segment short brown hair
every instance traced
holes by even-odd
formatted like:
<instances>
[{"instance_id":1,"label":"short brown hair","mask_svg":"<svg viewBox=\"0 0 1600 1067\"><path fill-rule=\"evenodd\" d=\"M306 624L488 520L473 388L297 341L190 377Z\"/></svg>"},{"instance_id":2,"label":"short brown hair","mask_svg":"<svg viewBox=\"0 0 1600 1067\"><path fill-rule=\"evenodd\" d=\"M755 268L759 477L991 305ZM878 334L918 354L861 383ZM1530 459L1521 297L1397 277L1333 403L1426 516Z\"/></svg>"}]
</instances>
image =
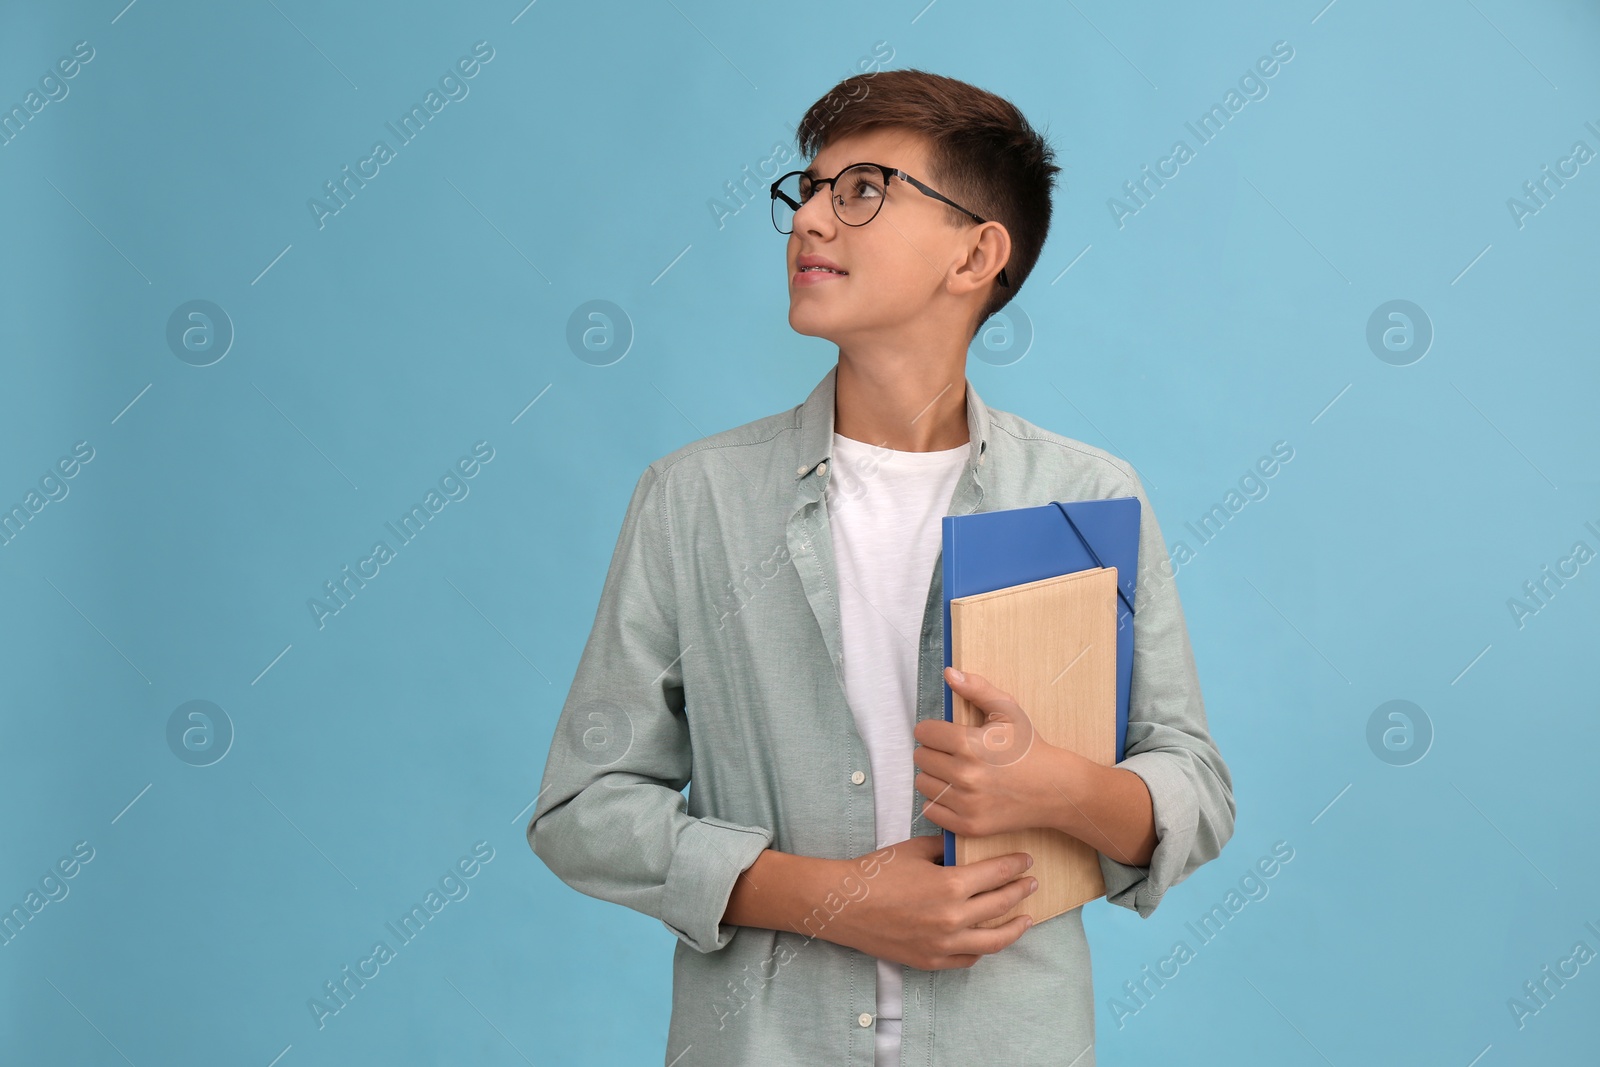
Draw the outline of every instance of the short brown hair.
<instances>
[{"instance_id":1,"label":"short brown hair","mask_svg":"<svg viewBox=\"0 0 1600 1067\"><path fill-rule=\"evenodd\" d=\"M917 177L985 219L1000 222L1011 236L1012 250L1005 268L1010 287L996 285L973 328L974 335L987 319L1009 303L1034 268L1047 237L1051 218L1054 177L1059 171L1053 149L1011 102L963 81L913 68L858 74L843 80L808 109L795 134L801 154L811 160L830 142L862 131L890 127L921 135L929 144L930 175ZM972 218L946 206L952 225L972 226Z\"/></svg>"}]
</instances>

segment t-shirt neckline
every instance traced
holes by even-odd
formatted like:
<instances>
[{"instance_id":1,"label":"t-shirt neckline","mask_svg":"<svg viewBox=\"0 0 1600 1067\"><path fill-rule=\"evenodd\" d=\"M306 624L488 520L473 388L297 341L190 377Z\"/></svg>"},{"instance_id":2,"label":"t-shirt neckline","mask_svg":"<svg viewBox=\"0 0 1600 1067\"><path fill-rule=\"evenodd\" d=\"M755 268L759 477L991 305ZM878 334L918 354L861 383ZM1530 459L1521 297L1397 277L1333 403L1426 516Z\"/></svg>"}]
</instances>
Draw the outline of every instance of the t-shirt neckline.
<instances>
[{"instance_id":1,"label":"t-shirt neckline","mask_svg":"<svg viewBox=\"0 0 1600 1067\"><path fill-rule=\"evenodd\" d=\"M892 449L847 437L834 432L835 449L851 456L871 457L881 459L891 458L898 461L933 465L945 462L963 453L970 451L970 442L965 442L951 449L931 451L907 451Z\"/></svg>"}]
</instances>

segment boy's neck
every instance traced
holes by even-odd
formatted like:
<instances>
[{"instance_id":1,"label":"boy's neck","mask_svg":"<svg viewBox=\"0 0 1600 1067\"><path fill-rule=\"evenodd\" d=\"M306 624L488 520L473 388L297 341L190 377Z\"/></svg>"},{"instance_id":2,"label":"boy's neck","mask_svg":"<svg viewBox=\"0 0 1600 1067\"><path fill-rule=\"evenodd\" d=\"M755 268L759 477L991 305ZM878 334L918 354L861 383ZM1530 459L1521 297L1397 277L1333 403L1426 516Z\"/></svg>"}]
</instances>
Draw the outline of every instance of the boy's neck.
<instances>
[{"instance_id":1,"label":"boy's neck","mask_svg":"<svg viewBox=\"0 0 1600 1067\"><path fill-rule=\"evenodd\" d=\"M840 352L835 388L835 432L844 437L897 451L924 452L950 450L970 441L966 407L965 351L947 360L930 362L924 358L865 364Z\"/></svg>"}]
</instances>

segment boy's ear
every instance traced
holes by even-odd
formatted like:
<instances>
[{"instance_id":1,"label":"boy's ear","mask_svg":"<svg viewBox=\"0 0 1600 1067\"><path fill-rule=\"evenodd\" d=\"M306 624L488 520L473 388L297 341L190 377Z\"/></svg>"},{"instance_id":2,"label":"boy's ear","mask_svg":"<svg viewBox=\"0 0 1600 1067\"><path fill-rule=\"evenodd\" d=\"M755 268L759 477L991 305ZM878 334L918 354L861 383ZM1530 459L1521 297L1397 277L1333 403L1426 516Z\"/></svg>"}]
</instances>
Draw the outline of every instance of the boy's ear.
<instances>
[{"instance_id":1,"label":"boy's ear","mask_svg":"<svg viewBox=\"0 0 1600 1067\"><path fill-rule=\"evenodd\" d=\"M976 241L965 265L957 273L966 273L970 276L988 273L992 266L995 279L1009 261L1011 252L1011 239L1003 224L992 220L979 226L975 232Z\"/></svg>"}]
</instances>

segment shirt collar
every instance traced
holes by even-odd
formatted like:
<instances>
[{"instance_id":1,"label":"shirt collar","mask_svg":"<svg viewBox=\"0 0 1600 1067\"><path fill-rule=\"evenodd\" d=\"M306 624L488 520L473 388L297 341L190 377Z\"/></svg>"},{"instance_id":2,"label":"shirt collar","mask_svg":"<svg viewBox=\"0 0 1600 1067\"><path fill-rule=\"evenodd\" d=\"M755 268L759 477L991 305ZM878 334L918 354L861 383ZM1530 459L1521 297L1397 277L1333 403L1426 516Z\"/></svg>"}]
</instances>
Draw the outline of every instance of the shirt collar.
<instances>
[{"instance_id":1,"label":"shirt collar","mask_svg":"<svg viewBox=\"0 0 1600 1067\"><path fill-rule=\"evenodd\" d=\"M816 472L818 465L831 457L833 445L837 375L838 367L836 362L796 411L794 425L797 429L796 476L797 481ZM970 381L966 379L966 411L971 445L968 464L974 471L983 461L989 430L989 413Z\"/></svg>"}]
</instances>

